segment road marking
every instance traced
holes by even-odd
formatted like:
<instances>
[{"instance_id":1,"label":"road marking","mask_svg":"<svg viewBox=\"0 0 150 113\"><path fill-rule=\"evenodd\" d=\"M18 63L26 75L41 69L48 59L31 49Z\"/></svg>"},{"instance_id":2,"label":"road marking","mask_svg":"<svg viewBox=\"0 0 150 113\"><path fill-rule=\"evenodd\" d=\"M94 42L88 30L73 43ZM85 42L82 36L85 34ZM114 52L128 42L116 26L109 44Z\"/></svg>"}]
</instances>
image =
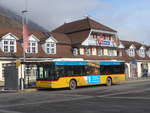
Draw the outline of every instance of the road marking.
<instances>
[{"instance_id":1,"label":"road marking","mask_svg":"<svg viewBox=\"0 0 150 113\"><path fill-rule=\"evenodd\" d=\"M21 112L14 111L2 110L0 109L0 113L23 113Z\"/></svg>"},{"instance_id":2,"label":"road marking","mask_svg":"<svg viewBox=\"0 0 150 113\"><path fill-rule=\"evenodd\" d=\"M126 94L133 93L139 93L147 91L150 91L150 88L146 88L148 89L135 90L122 92L110 94L102 95L96 97L104 97L113 96Z\"/></svg>"},{"instance_id":3,"label":"road marking","mask_svg":"<svg viewBox=\"0 0 150 113\"><path fill-rule=\"evenodd\" d=\"M140 100L148 100L149 102L150 98L148 97L102 97L105 98L109 98L114 99L112 98L117 99L126 99L135 100L133 99Z\"/></svg>"}]
</instances>

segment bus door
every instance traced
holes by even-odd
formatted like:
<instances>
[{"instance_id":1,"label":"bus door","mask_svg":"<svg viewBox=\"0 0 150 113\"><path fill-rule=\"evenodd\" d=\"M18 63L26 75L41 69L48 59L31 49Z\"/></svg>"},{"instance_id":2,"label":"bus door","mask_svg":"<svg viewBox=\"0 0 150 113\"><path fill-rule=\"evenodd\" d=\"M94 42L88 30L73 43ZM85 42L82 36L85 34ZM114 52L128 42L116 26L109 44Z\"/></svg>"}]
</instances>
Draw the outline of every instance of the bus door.
<instances>
[{"instance_id":1,"label":"bus door","mask_svg":"<svg viewBox=\"0 0 150 113\"><path fill-rule=\"evenodd\" d=\"M100 84L101 83L100 76L100 67L98 63L94 62L90 62L88 66L87 75L88 75L87 78L87 84L91 85L94 84Z\"/></svg>"}]
</instances>

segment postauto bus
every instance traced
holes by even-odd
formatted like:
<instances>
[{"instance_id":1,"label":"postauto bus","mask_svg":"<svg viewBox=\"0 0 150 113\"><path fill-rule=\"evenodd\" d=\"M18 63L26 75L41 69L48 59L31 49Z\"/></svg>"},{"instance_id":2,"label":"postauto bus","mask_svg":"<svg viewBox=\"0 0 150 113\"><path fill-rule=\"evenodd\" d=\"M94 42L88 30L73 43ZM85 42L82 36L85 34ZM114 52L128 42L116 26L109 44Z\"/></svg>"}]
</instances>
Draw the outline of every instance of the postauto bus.
<instances>
[{"instance_id":1,"label":"postauto bus","mask_svg":"<svg viewBox=\"0 0 150 113\"><path fill-rule=\"evenodd\" d=\"M38 73L36 84L37 88L67 88L74 89L79 86L87 86L92 85L105 84L109 86L113 84L116 84L121 82L125 80L124 66L124 62L109 61L97 62L78 61L54 61L56 62L42 63L38 64L37 67Z\"/></svg>"}]
</instances>

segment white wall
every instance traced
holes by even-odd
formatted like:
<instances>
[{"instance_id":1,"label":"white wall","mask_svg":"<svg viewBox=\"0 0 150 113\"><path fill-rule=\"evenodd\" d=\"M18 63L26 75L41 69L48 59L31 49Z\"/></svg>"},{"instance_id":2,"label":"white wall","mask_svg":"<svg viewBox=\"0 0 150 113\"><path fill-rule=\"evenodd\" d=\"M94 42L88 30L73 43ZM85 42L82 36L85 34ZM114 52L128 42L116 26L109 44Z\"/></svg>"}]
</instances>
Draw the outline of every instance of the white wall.
<instances>
[{"instance_id":1,"label":"white wall","mask_svg":"<svg viewBox=\"0 0 150 113\"><path fill-rule=\"evenodd\" d=\"M141 66L142 62L137 62L137 70L138 78L142 77L141 68Z\"/></svg>"},{"instance_id":2,"label":"white wall","mask_svg":"<svg viewBox=\"0 0 150 113\"><path fill-rule=\"evenodd\" d=\"M150 76L150 61L148 64L148 76Z\"/></svg>"},{"instance_id":3,"label":"white wall","mask_svg":"<svg viewBox=\"0 0 150 113\"><path fill-rule=\"evenodd\" d=\"M131 78L131 69L130 71L131 67L130 69L130 63L124 63L127 65L128 69L128 77ZM127 75L126 74L126 76L127 76Z\"/></svg>"}]
</instances>

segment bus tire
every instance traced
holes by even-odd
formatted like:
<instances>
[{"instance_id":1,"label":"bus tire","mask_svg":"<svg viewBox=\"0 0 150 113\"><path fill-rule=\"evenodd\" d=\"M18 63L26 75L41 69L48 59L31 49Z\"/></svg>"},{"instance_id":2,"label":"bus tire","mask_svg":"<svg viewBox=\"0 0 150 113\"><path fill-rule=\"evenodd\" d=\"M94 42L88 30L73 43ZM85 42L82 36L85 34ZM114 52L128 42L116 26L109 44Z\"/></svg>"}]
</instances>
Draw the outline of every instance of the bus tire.
<instances>
[{"instance_id":1,"label":"bus tire","mask_svg":"<svg viewBox=\"0 0 150 113\"><path fill-rule=\"evenodd\" d=\"M112 84L112 78L110 77L108 77L106 83L107 86L111 86Z\"/></svg>"},{"instance_id":2,"label":"bus tire","mask_svg":"<svg viewBox=\"0 0 150 113\"><path fill-rule=\"evenodd\" d=\"M77 84L76 80L71 80L69 84L69 89L72 90L76 89L77 85Z\"/></svg>"}]
</instances>

